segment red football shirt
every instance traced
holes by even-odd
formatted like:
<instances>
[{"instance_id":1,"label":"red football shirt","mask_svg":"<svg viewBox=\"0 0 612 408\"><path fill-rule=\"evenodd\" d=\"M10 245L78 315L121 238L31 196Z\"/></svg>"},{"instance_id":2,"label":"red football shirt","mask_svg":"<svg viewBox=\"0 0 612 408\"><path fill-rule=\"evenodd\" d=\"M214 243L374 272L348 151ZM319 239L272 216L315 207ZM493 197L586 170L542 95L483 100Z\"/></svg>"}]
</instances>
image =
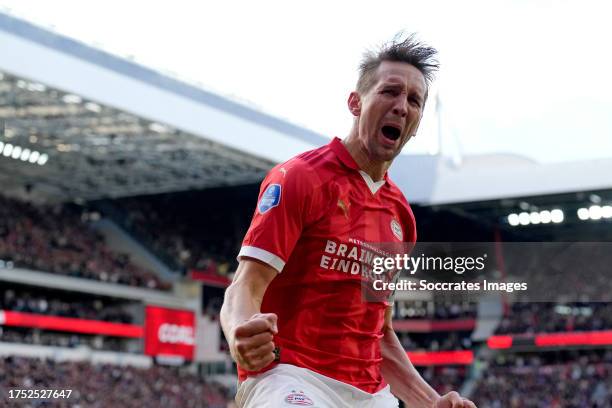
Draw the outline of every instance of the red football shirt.
<instances>
[{"instance_id":1,"label":"red football shirt","mask_svg":"<svg viewBox=\"0 0 612 408\"><path fill-rule=\"evenodd\" d=\"M401 242L416 242L415 220L409 205L400 190L387 178L376 183L360 168L337 137L330 144L302 154L273 168L262 183L257 207L250 227L244 239L239 255L258 259L280 271L267 289L260 312L277 314L279 332L274 341L280 349L280 362L303 367L359 388L373 394L386 385L380 372L381 354L379 345L387 302L366 302L362 296L362 266L378 254L368 243ZM250 373L239 368L240 379L244 380Z\"/></svg>"}]
</instances>

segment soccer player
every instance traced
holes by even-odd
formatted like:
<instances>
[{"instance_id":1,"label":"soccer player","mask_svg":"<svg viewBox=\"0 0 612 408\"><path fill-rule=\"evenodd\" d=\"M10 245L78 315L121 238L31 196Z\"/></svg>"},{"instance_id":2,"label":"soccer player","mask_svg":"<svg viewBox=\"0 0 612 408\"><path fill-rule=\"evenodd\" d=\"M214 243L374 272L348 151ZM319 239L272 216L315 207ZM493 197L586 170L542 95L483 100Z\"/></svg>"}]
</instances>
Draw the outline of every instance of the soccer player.
<instances>
[{"instance_id":1,"label":"soccer player","mask_svg":"<svg viewBox=\"0 0 612 408\"><path fill-rule=\"evenodd\" d=\"M239 254L240 263L233 281L226 292L221 314L221 323L239 370L240 383L236 400L241 408L308 406L329 408L398 407L398 402L391 392L412 408L474 408L474 404L454 392L441 396L424 381L410 362L392 327L392 308L387 301L365 301L362 296L363 267L376 251L370 243L416 242L416 229L414 216L404 196L386 174L389 166L418 128L433 74L438 67L435 50L409 36L403 40L397 39L364 57L356 89L348 97L348 108L354 119L351 131L343 141L337 138L327 145L299 155L273 168L262 183L257 207Z\"/></svg>"}]
</instances>

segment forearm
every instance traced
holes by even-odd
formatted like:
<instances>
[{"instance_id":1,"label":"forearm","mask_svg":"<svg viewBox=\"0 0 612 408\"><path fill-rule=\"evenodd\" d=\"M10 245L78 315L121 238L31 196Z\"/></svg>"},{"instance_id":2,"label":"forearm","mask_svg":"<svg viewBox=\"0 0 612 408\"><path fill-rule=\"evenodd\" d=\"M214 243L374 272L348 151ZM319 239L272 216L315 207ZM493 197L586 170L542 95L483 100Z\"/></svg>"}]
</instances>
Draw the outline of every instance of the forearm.
<instances>
[{"instance_id":1,"label":"forearm","mask_svg":"<svg viewBox=\"0 0 612 408\"><path fill-rule=\"evenodd\" d=\"M220 315L221 325L228 342L233 341L233 329L237 326L250 319L260 311L266 289L269 284L276 275L276 271L269 266L249 259L241 260L232 283L226 290Z\"/></svg>"},{"instance_id":2,"label":"forearm","mask_svg":"<svg viewBox=\"0 0 612 408\"><path fill-rule=\"evenodd\" d=\"M414 367L410 361L397 336L391 327L387 326L385 330L384 336L381 340L381 351L383 360L381 370L385 380L391 387L391 391L408 406L416 408L430 408L434 406L435 401L439 399L440 395L430 386L425 381Z\"/></svg>"},{"instance_id":3,"label":"forearm","mask_svg":"<svg viewBox=\"0 0 612 408\"><path fill-rule=\"evenodd\" d=\"M260 312L262 298L256 296L245 282L238 281L233 283L227 288L220 314L220 320L222 328L227 339L229 340L235 326L247 320L252 316Z\"/></svg>"}]
</instances>

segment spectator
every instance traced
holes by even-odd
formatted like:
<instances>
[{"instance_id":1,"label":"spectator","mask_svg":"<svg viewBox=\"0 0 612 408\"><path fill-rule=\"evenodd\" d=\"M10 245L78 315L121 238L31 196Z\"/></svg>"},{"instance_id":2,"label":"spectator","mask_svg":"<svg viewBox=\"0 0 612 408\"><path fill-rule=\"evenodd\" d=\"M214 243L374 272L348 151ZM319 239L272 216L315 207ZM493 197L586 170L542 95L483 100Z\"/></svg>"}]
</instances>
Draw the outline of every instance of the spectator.
<instances>
[{"instance_id":1,"label":"spectator","mask_svg":"<svg viewBox=\"0 0 612 408\"><path fill-rule=\"evenodd\" d=\"M20 267L106 282L164 290L170 289L170 285L160 280L154 273L145 270L132 263L127 255L114 252L107 248L102 236L94 231L82 220L79 213L63 206L49 207L43 206L39 207L0 196L0 259L11 263L16 267Z\"/></svg>"}]
</instances>

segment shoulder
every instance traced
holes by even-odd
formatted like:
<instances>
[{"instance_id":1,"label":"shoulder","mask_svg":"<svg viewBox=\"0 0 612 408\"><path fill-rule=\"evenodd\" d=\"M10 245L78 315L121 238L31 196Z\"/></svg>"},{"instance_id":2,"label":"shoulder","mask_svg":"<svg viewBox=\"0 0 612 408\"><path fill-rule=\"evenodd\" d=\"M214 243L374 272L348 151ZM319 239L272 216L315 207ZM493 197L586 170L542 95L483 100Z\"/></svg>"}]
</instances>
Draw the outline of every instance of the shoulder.
<instances>
[{"instance_id":1,"label":"shoulder","mask_svg":"<svg viewBox=\"0 0 612 408\"><path fill-rule=\"evenodd\" d=\"M320 147L300 154L272 168L266 177L266 180L272 180L286 184L298 184L315 189L319 187L332 177L334 166L336 162L335 157L328 145Z\"/></svg>"},{"instance_id":2,"label":"shoulder","mask_svg":"<svg viewBox=\"0 0 612 408\"><path fill-rule=\"evenodd\" d=\"M408 201L399 187L398 187L388 176L387 181L389 187L388 191L392 198L393 197L401 206L405 207L412 212Z\"/></svg>"}]
</instances>

